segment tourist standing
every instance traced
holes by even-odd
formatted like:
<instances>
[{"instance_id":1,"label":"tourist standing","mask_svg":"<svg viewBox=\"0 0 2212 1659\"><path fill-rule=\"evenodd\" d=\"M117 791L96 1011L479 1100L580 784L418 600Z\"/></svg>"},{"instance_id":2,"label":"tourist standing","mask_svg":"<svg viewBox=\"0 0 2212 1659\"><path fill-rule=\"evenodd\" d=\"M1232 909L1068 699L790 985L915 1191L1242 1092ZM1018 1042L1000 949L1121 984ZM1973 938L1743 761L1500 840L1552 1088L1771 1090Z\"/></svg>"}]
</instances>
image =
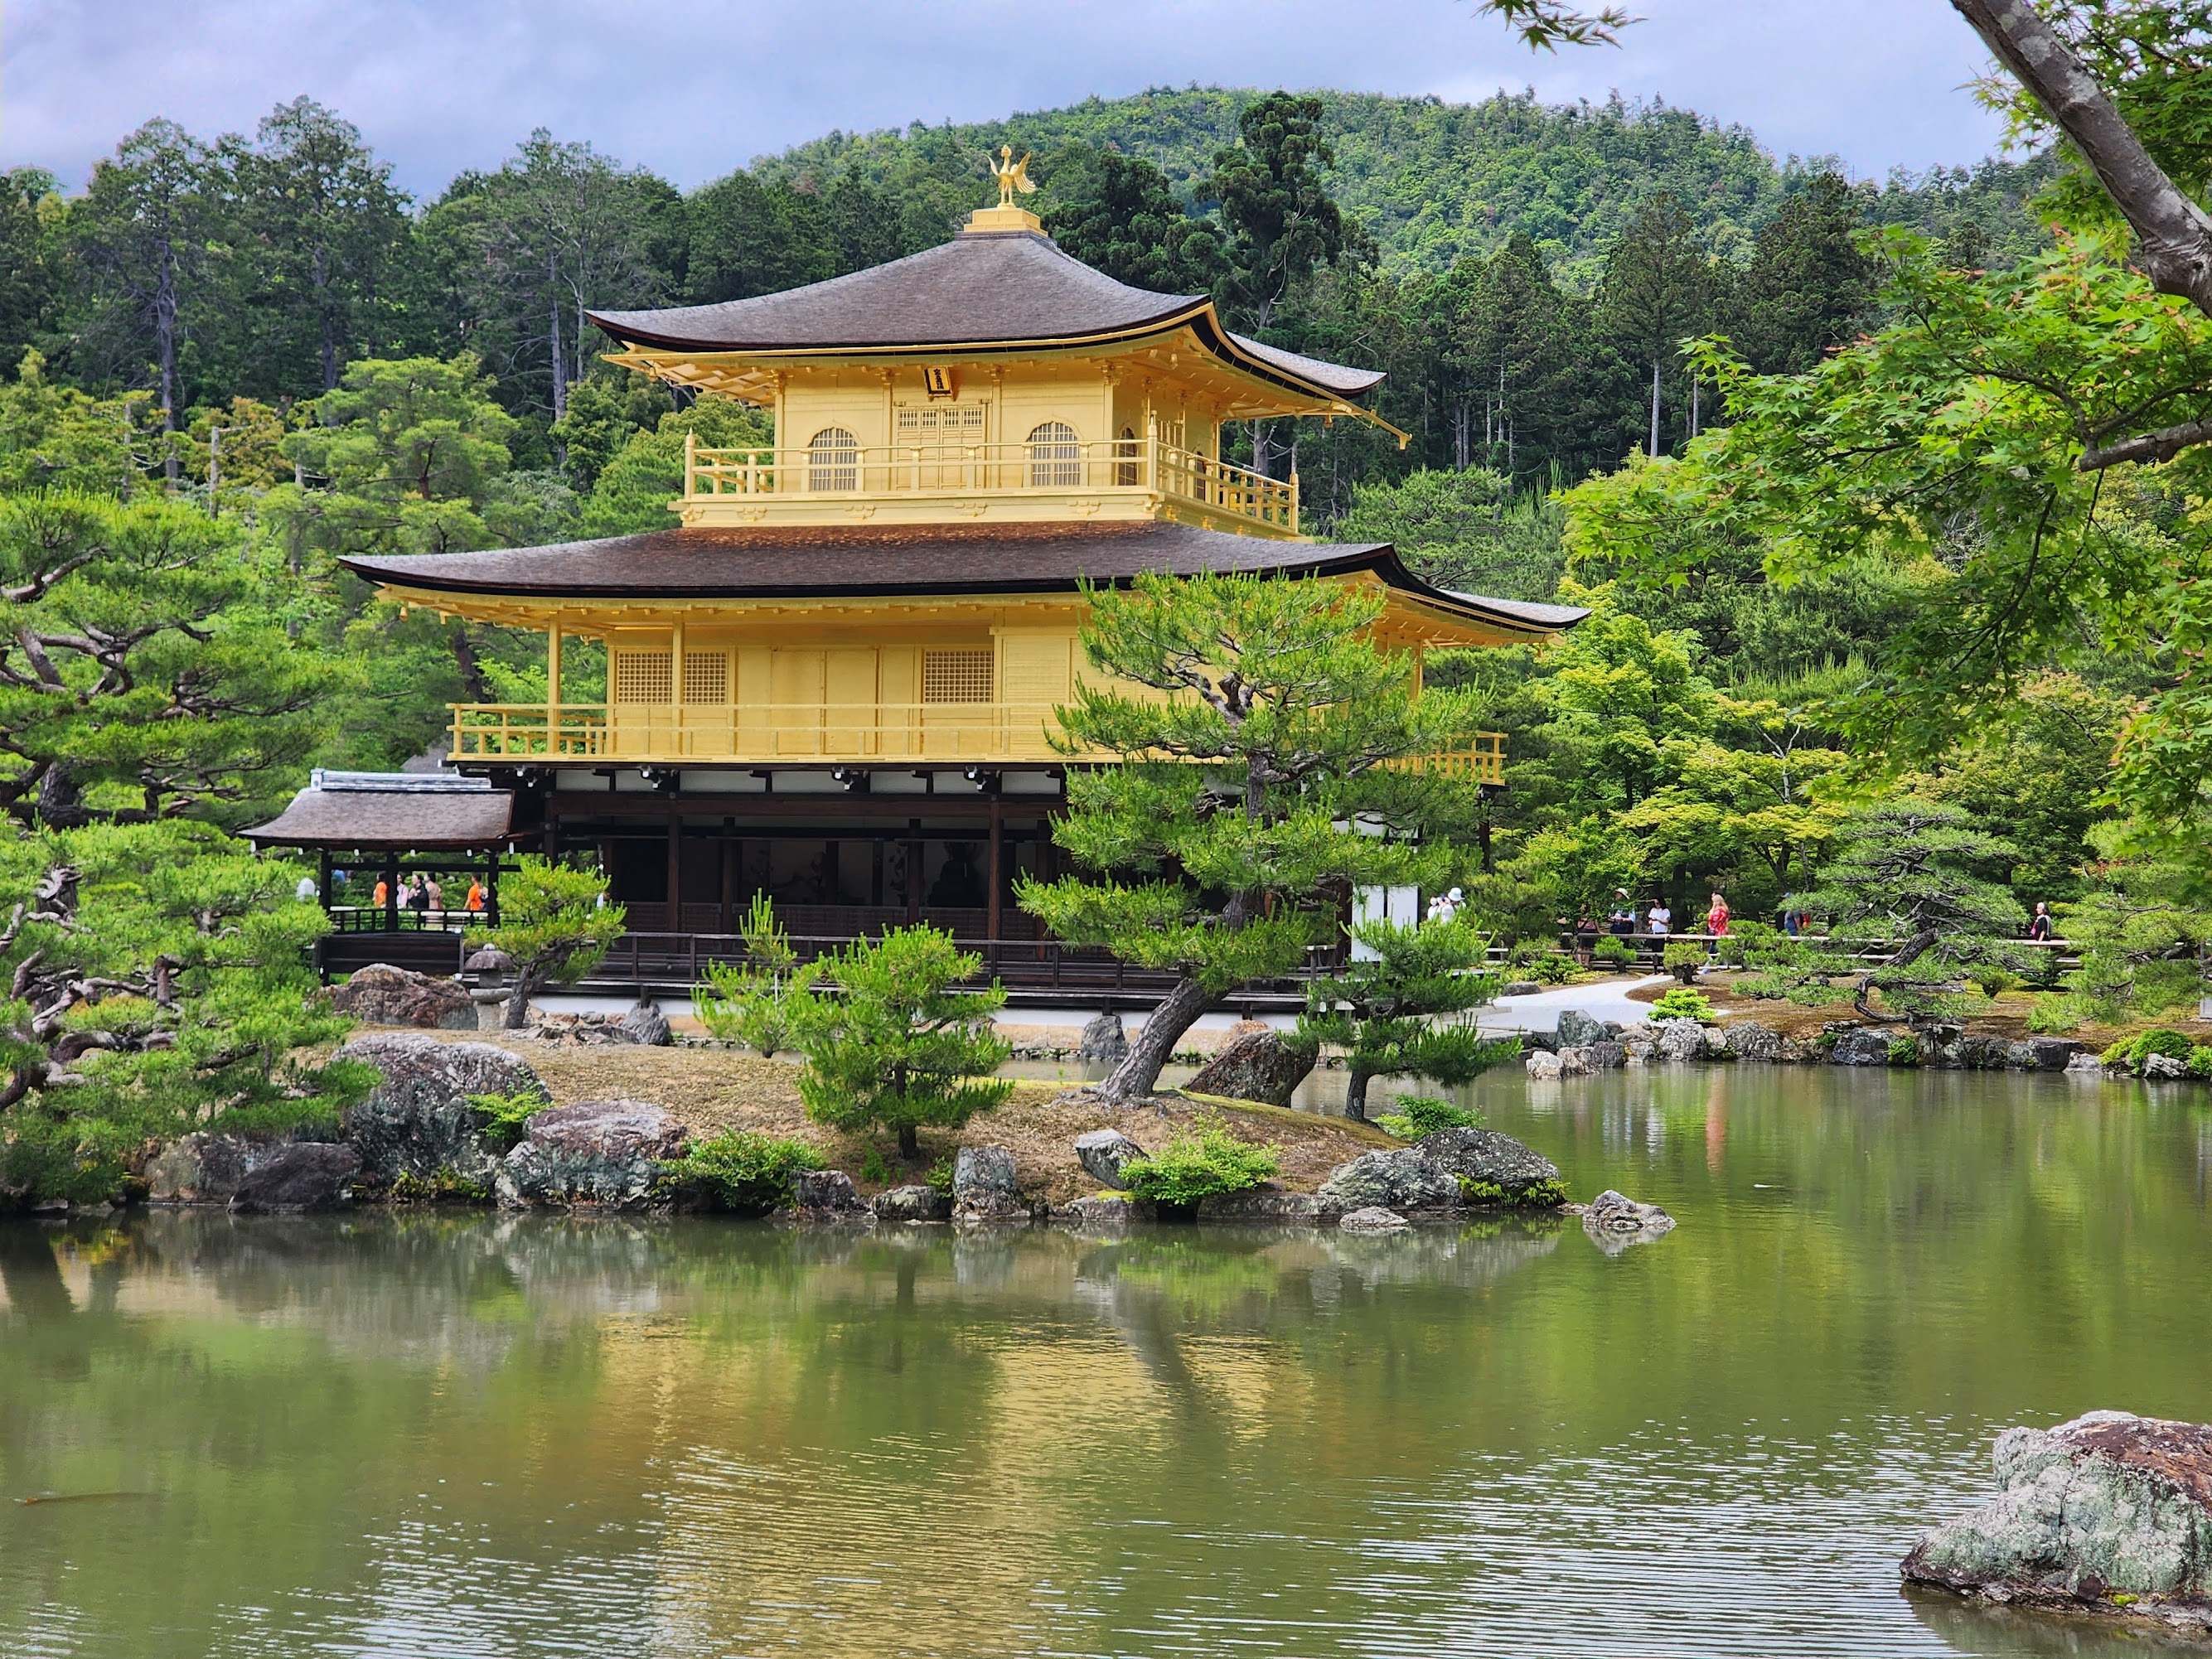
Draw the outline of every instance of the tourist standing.
<instances>
[{"instance_id":1,"label":"tourist standing","mask_svg":"<svg viewBox=\"0 0 2212 1659\"><path fill-rule=\"evenodd\" d=\"M1730 918L1730 912L1723 895L1715 892L1711 895L1709 907L1705 919L1706 931L1717 939L1726 935Z\"/></svg>"},{"instance_id":2,"label":"tourist standing","mask_svg":"<svg viewBox=\"0 0 2212 1659\"><path fill-rule=\"evenodd\" d=\"M1626 889L1616 889L1613 906L1607 918L1607 931L1617 937L1626 937L1634 933L1636 925L1632 902Z\"/></svg>"},{"instance_id":3,"label":"tourist standing","mask_svg":"<svg viewBox=\"0 0 2212 1659\"><path fill-rule=\"evenodd\" d=\"M295 898L301 902L311 902L319 898L319 889L314 878L310 875L303 874L295 886Z\"/></svg>"},{"instance_id":4,"label":"tourist standing","mask_svg":"<svg viewBox=\"0 0 2212 1659\"><path fill-rule=\"evenodd\" d=\"M1671 921L1671 911L1662 899L1655 900L1646 915L1646 931L1655 939L1662 941L1669 935Z\"/></svg>"},{"instance_id":5,"label":"tourist standing","mask_svg":"<svg viewBox=\"0 0 2212 1659\"><path fill-rule=\"evenodd\" d=\"M2029 925L2028 936L2030 940L2037 942L2049 942L2054 936L2054 925L2046 902L2038 902Z\"/></svg>"},{"instance_id":6,"label":"tourist standing","mask_svg":"<svg viewBox=\"0 0 2212 1659\"><path fill-rule=\"evenodd\" d=\"M471 877L464 901L465 911L472 915L481 914L484 908L485 898L484 890L479 878Z\"/></svg>"}]
</instances>

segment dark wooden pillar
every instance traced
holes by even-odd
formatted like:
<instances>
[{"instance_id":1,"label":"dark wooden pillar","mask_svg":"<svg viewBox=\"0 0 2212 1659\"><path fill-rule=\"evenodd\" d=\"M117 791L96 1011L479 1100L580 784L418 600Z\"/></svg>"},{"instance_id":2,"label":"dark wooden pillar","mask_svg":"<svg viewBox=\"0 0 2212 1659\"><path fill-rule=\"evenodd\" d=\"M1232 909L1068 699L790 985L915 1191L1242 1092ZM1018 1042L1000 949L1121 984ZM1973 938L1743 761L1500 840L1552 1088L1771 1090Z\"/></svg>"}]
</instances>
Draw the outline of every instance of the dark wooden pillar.
<instances>
[{"instance_id":1,"label":"dark wooden pillar","mask_svg":"<svg viewBox=\"0 0 2212 1659\"><path fill-rule=\"evenodd\" d=\"M332 861L330 851L324 848L318 854L319 887L321 904L326 914L331 910L332 903Z\"/></svg>"},{"instance_id":2,"label":"dark wooden pillar","mask_svg":"<svg viewBox=\"0 0 2212 1659\"><path fill-rule=\"evenodd\" d=\"M681 932L681 850L682 823L680 809L672 805L669 811L667 831L666 921L665 930L671 933Z\"/></svg>"},{"instance_id":3,"label":"dark wooden pillar","mask_svg":"<svg viewBox=\"0 0 2212 1659\"><path fill-rule=\"evenodd\" d=\"M726 935L736 932L734 908L742 851L742 841L726 836L721 843L720 870L720 931Z\"/></svg>"},{"instance_id":4,"label":"dark wooden pillar","mask_svg":"<svg viewBox=\"0 0 2212 1659\"><path fill-rule=\"evenodd\" d=\"M399 866L397 855L388 855L385 863L383 876L386 894L384 930L388 933L398 933L399 926Z\"/></svg>"},{"instance_id":5,"label":"dark wooden pillar","mask_svg":"<svg viewBox=\"0 0 2212 1659\"><path fill-rule=\"evenodd\" d=\"M543 853L545 857L551 859L557 856L557 818L549 803L544 819Z\"/></svg>"},{"instance_id":6,"label":"dark wooden pillar","mask_svg":"<svg viewBox=\"0 0 2212 1659\"><path fill-rule=\"evenodd\" d=\"M498 908L497 885L500 869L498 852L495 849L488 854L484 880L484 920L487 926L496 927L498 923Z\"/></svg>"},{"instance_id":7,"label":"dark wooden pillar","mask_svg":"<svg viewBox=\"0 0 2212 1659\"><path fill-rule=\"evenodd\" d=\"M923 866L923 844L919 836L920 819L909 822L908 848L906 893L907 923L910 926L919 921L922 894Z\"/></svg>"},{"instance_id":8,"label":"dark wooden pillar","mask_svg":"<svg viewBox=\"0 0 2212 1659\"><path fill-rule=\"evenodd\" d=\"M990 805L988 872L987 938L994 942L1000 937L1004 872L1003 802L994 799Z\"/></svg>"},{"instance_id":9,"label":"dark wooden pillar","mask_svg":"<svg viewBox=\"0 0 2212 1659\"><path fill-rule=\"evenodd\" d=\"M871 895L870 902L872 907L879 908L884 905L885 898L885 876L886 843L882 836L878 836L872 840Z\"/></svg>"}]
</instances>

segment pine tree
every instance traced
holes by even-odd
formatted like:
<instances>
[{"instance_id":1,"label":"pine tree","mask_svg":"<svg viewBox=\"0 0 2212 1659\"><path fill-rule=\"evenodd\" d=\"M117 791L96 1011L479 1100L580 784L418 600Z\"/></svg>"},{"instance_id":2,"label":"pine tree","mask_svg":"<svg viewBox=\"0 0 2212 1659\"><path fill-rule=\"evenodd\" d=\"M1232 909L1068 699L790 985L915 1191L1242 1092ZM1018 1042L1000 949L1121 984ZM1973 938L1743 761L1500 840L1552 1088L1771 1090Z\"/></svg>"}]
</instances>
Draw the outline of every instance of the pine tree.
<instances>
[{"instance_id":1,"label":"pine tree","mask_svg":"<svg viewBox=\"0 0 2212 1659\"><path fill-rule=\"evenodd\" d=\"M1458 1018L1492 999L1498 987L1497 975L1482 971L1487 940L1470 926L1457 921L1407 927L1380 919L1354 927L1352 937L1374 954L1353 959L1330 978L1316 981L1299 1029L1304 1036L1345 1049L1347 1058L1346 1115L1364 1121L1368 1084L1372 1078L1413 1075L1448 1085L1459 1085L1519 1054L1518 1038L1485 1038L1473 1020Z\"/></svg>"},{"instance_id":2,"label":"pine tree","mask_svg":"<svg viewBox=\"0 0 2212 1659\"><path fill-rule=\"evenodd\" d=\"M1146 574L1125 590L1093 590L1083 641L1091 661L1109 676L1169 695L1158 698L1086 681L1060 716L1071 757L1106 753L1120 764L1069 770L1069 811L1054 834L1084 871L1048 884L1024 878L1018 902L1068 943L1103 947L1130 963L1176 975L1176 982L1099 1092L1115 1100L1148 1094L1182 1032L1231 989L1252 980L1285 975L1304 966L1310 949L1340 940L1339 909L1359 886L1417 883L1439 867L1442 850L1354 829L1416 824L1455 783L1390 764L1449 748L1469 727L1464 704L1445 693L1414 696L1408 655L1377 647L1368 635L1385 602L1376 592L1333 583L1218 575L1180 579Z\"/></svg>"}]
</instances>

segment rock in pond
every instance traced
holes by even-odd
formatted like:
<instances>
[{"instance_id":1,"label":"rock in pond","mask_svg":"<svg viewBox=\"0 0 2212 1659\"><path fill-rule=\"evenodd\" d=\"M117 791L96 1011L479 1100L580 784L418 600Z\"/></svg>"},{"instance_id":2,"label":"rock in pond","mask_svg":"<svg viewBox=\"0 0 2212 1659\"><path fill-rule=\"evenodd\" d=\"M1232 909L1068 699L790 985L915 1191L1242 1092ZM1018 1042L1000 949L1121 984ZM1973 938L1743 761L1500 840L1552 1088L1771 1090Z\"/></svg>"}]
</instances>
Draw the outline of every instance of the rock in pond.
<instances>
[{"instance_id":1,"label":"rock in pond","mask_svg":"<svg viewBox=\"0 0 2212 1659\"><path fill-rule=\"evenodd\" d=\"M954 1220L969 1222L1013 1220L1027 1218L1028 1207L1017 1196L1017 1173L1012 1152L1002 1146L962 1147L956 1156L952 1197Z\"/></svg>"},{"instance_id":2,"label":"rock in pond","mask_svg":"<svg viewBox=\"0 0 2212 1659\"><path fill-rule=\"evenodd\" d=\"M1838 1033L1829 1054L1830 1063L1840 1066L1886 1066L1889 1062L1889 1037L1881 1030L1856 1028Z\"/></svg>"},{"instance_id":3,"label":"rock in pond","mask_svg":"<svg viewBox=\"0 0 2212 1659\"><path fill-rule=\"evenodd\" d=\"M1540 1050L1528 1054L1524 1062L1524 1069L1528 1077L1534 1080L1555 1081L1564 1075L1564 1063L1558 1054Z\"/></svg>"},{"instance_id":4,"label":"rock in pond","mask_svg":"<svg viewBox=\"0 0 2212 1659\"><path fill-rule=\"evenodd\" d=\"M872 1207L879 1221L915 1223L948 1220L952 1209L950 1198L930 1186L916 1183L891 1188L876 1195Z\"/></svg>"},{"instance_id":5,"label":"rock in pond","mask_svg":"<svg viewBox=\"0 0 2212 1659\"><path fill-rule=\"evenodd\" d=\"M1784 1058L1783 1037L1779 1032L1756 1021L1739 1020L1731 1022L1723 1034L1723 1040L1729 1051L1739 1060L1768 1062L1778 1061Z\"/></svg>"},{"instance_id":6,"label":"rock in pond","mask_svg":"<svg viewBox=\"0 0 2212 1659\"><path fill-rule=\"evenodd\" d=\"M688 1127L663 1109L639 1100L613 1099L550 1109L530 1117L524 1139L499 1165L495 1183L501 1207L588 1205L616 1209L642 1208L654 1198L661 1162L682 1156L690 1141Z\"/></svg>"},{"instance_id":7,"label":"rock in pond","mask_svg":"<svg viewBox=\"0 0 2212 1659\"><path fill-rule=\"evenodd\" d=\"M489 1188L495 1182L501 1154L483 1141L469 1097L478 1094L550 1097L533 1069L503 1048L485 1043L447 1042L425 1036L393 1033L364 1036L342 1048L335 1058L362 1061L377 1068L380 1080L345 1115L342 1138L362 1156L360 1183L366 1190L387 1191L403 1175L427 1183L454 1177Z\"/></svg>"},{"instance_id":8,"label":"rock in pond","mask_svg":"<svg viewBox=\"0 0 2212 1659\"><path fill-rule=\"evenodd\" d=\"M837 1170L797 1171L792 1177L793 1204L795 1210L828 1217L856 1218L872 1213L871 1207L860 1196L849 1176Z\"/></svg>"},{"instance_id":9,"label":"rock in pond","mask_svg":"<svg viewBox=\"0 0 2212 1659\"><path fill-rule=\"evenodd\" d=\"M1114 1128L1097 1128L1079 1134L1074 1143L1075 1154L1083 1169L1107 1189L1120 1190L1124 1187L1122 1173L1128 1163L1145 1157L1143 1150L1133 1139Z\"/></svg>"},{"instance_id":10,"label":"rock in pond","mask_svg":"<svg viewBox=\"0 0 2212 1659\"><path fill-rule=\"evenodd\" d=\"M1378 1235L1409 1231L1412 1224L1405 1217L1389 1209L1379 1206L1368 1206L1348 1212L1338 1223L1340 1231L1353 1234Z\"/></svg>"},{"instance_id":11,"label":"rock in pond","mask_svg":"<svg viewBox=\"0 0 2212 1659\"><path fill-rule=\"evenodd\" d=\"M1633 1200L1609 1188L1598 1195L1588 1206L1579 1206L1584 1232L1608 1255L1616 1255L1632 1246L1653 1242L1670 1232L1676 1224L1672 1216L1658 1206Z\"/></svg>"},{"instance_id":12,"label":"rock in pond","mask_svg":"<svg viewBox=\"0 0 2212 1659\"><path fill-rule=\"evenodd\" d=\"M2147 1080L2185 1080L2190 1076L2186 1062L2171 1056L2160 1054L2150 1054L2142 1061L2142 1076Z\"/></svg>"},{"instance_id":13,"label":"rock in pond","mask_svg":"<svg viewBox=\"0 0 2212 1659\"><path fill-rule=\"evenodd\" d=\"M1237 1193L1212 1195L1199 1201L1198 1216L1200 1220L1310 1224L1317 1221L1324 1212L1322 1200L1314 1194L1288 1192L1268 1184Z\"/></svg>"},{"instance_id":14,"label":"rock in pond","mask_svg":"<svg viewBox=\"0 0 2212 1659\"><path fill-rule=\"evenodd\" d=\"M1699 1060L1706 1056L1710 1044L1706 1028L1695 1019L1671 1019L1658 1022L1656 1042L1656 1058L1661 1060L1683 1062Z\"/></svg>"},{"instance_id":15,"label":"rock in pond","mask_svg":"<svg viewBox=\"0 0 2212 1659\"><path fill-rule=\"evenodd\" d=\"M1574 1050L1588 1070L1592 1072L1621 1068L1626 1064L1628 1051L1626 1045L1620 1041L1608 1040L1583 1045Z\"/></svg>"},{"instance_id":16,"label":"rock in pond","mask_svg":"<svg viewBox=\"0 0 2212 1659\"><path fill-rule=\"evenodd\" d=\"M1499 1192L1498 1202L1511 1204L1535 1201L1559 1202L1559 1170L1553 1163L1510 1135L1478 1127L1451 1127L1433 1132L1414 1143L1414 1149L1447 1175Z\"/></svg>"},{"instance_id":17,"label":"rock in pond","mask_svg":"<svg viewBox=\"0 0 2212 1659\"><path fill-rule=\"evenodd\" d=\"M1291 1038L1266 1027L1244 1031L1226 1045L1183 1085L1187 1092L1252 1101L1286 1108L1297 1087L1313 1069L1318 1056L1318 1044Z\"/></svg>"},{"instance_id":18,"label":"rock in pond","mask_svg":"<svg viewBox=\"0 0 2212 1659\"><path fill-rule=\"evenodd\" d=\"M2114 1411L2094 1411L2048 1431L2014 1426L1997 1436L1992 1458L2001 1493L1989 1504L1924 1533L1902 1564L1906 1579L1990 1600L2146 1615L2202 1633L2212 1632L2212 1426L2142 1417Z\"/></svg>"},{"instance_id":19,"label":"rock in pond","mask_svg":"<svg viewBox=\"0 0 2212 1659\"><path fill-rule=\"evenodd\" d=\"M1561 1011L1558 1016L1556 1035L1559 1046L1582 1048L1617 1039L1622 1032L1618 1024L1605 1021L1582 1009L1568 1008Z\"/></svg>"},{"instance_id":20,"label":"rock in pond","mask_svg":"<svg viewBox=\"0 0 2212 1659\"><path fill-rule=\"evenodd\" d=\"M1054 1217L1079 1228L1121 1228L1133 1220L1144 1218L1150 1207L1123 1194L1094 1195L1079 1199L1055 1210Z\"/></svg>"},{"instance_id":21,"label":"rock in pond","mask_svg":"<svg viewBox=\"0 0 2212 1659\"><path fill-rule=\"evenodd\" d=\"M478 1023L470 991L455 979L433 977L388 964L376 963L362 968L329 994L331 1009L373 1024L473 1030Z\"/></svg>"},{"instance_id":22,"label":"rock in pond","mask_svg":"<svg viewBox=\"0 0 2212 1659\"><path fill-rule=\"evenodd\" d=\"M1109 1012L1095 1016L1083 1029L1075 1054L1075 1060L1083 1063L1116 1066L1127 1058L1129 1043L1120 1015Z\"/></svg>"},{"instance_id":23,"label":"rock in pond","mask_svg":"<svg viewBox=\"0 0 2212 1659\"><path fill-rule=\"evenodd\" d=\"M1373 1206L1395 1209L1447 1207L1461 1201L1456 1179L1414 1146L1370 1152L1334 1169L1316 1194L1324 1212L1343 1212Z\"/></svg>"},{"instance_id":24,"label":"rock in pond","mask_svg":"<svg viewBox=\"0 0 2212 1659\"><path fill-rule=\"evenodd\" d=\"M2073 1054L2068 1060L2063 1070L2069 1075L2101 1079L2106 1069L2099 1055L2094 1053L2085 1051Z\"/></svg>"},{"instance_id":25,"label":"rock in pond","mask_svg":"<svg viewBox=\"0 0 2212 1659\"><path fill-rule=\"evenodd\" d=\"M251 1170L267 1155L270 1146L237 1135L195 1132L161 1148L143 1170L150 1201L161 1204L225 1203L234 1197Z\"/></svg>"},{"instance_id":26,"label":"rock in pond","mask_svg":"<svg viewBox=\"0 0 2212 1659\"><path fill-rule=\"evenodd\" d=\"M362 1162L353 1148L340 1143L298 1142L272 1148L240 1182L230 1203L233 1210L246 1212L319 1211L340 1207L350 1200L349 1183Z\"/></svg>"}]
</instances>

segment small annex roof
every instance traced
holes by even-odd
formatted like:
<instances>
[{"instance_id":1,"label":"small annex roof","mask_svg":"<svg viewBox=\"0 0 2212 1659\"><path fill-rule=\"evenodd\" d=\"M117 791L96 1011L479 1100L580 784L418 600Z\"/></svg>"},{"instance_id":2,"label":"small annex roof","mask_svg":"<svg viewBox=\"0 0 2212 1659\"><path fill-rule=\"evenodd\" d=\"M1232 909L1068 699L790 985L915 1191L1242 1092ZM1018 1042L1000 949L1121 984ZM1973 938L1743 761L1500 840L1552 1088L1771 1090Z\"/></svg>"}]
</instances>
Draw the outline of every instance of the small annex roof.
<instances>
[{"instance_id":1,"label":"small annex roof","mask_svg":"<svg viewBox=\"0 0 2212 1659\"><path fill-rule=\"evenodd\" d=\"M450 774L339 772L319 770L276 819L240 834L258 845L362 852L490 849L509 841L514 798L511 792L494 789L487 779Z\"/></svg>"},{"instance_id":2,"label":"small annex roof","mask_svg":"<svg viewBox=\"0 0 2212 1659\"><path fill-rule=\"evenodd\" d=\"M1295 576L1370 573L1389 587L1429 609L1513 638L1535 640L1555 635L1588 615L1579 608L1492 599L1433 587L1411 571L1389 544L1310 544L1267 540L1163 521L1143 523L949 526L685 527L534 548L340 560L364 580L433 599L441 594L587 600L795 599L942 595L1011 595L1073 592L1082 582L1122 583L1147 570L1177 574L1242 572Z\"/></svg>"},{"instance_id":3,"label":"small annex roof","mask_svg":"<svg viewBox=\"0 0 2212 1659\"><path fill-rule=\"evenodd\" d=\"M604 331L627 344L653 349L790 356L855 354L995 354L1139 338L1188 325L1208 349L1239 368L1308 396L1339 400L1369 391L1384 376L1267 346L1229 331L1207 296L1168 295L1128 286L1066 254L1049 237L1030 231L968 232L940 246L878 266L783 292L708 305L587 313Z\"/></svg>"}]
</instances>

